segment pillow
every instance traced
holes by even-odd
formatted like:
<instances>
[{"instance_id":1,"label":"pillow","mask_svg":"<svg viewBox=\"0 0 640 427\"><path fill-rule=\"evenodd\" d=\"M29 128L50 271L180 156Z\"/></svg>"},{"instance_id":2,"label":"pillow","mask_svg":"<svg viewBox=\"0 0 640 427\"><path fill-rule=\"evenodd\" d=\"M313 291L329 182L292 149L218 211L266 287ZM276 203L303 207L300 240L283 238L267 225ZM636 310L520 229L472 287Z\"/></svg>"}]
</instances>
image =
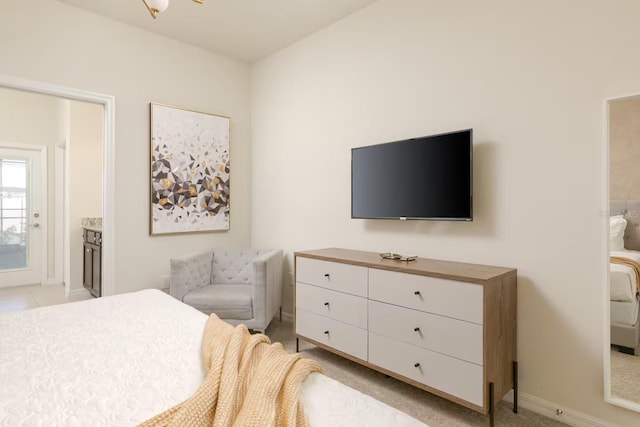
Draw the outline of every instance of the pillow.
<instances>
[{"instance_id":1,"label":"pillow","mask_svg":"<svg viewBox=\"0 0 640 427\"><path fill-rule=\"evenodd\" d=\"M610 251L624 251L624 234L627 224L627 222L622 215L618 215L610 217Z\"/></svg>"}]
</instances>

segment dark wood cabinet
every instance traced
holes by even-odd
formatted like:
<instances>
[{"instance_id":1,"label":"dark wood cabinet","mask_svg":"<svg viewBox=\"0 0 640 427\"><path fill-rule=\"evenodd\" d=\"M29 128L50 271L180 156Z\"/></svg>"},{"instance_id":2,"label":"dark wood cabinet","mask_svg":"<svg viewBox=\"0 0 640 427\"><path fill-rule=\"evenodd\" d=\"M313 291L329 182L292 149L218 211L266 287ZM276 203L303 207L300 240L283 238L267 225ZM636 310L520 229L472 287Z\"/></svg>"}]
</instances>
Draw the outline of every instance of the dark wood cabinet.
<instances>
[{"instance_id":1,"label":"dark wood cabinet","mask_svg":"<svg viewBox=\"0 0 640 427\"><path fill-rule=\"evenodd\" d=\"M101 232L99 231L84 229L83 238L83 286L90 292L93 297L101 297L101 249L102 241Z\"/></svg>"}]
</instances>

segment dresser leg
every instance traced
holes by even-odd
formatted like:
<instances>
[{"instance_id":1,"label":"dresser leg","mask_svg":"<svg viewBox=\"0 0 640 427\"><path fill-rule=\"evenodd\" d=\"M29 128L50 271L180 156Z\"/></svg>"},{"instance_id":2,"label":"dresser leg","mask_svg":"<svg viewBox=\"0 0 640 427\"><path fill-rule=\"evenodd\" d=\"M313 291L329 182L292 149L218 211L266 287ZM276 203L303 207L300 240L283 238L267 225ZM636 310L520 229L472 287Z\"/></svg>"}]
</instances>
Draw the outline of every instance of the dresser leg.
<instances>
[{"instance_id":1,"label":"dresser leg","mask_svg":"<svg viewBox=\"0 0 640 427\"><path fill-rule=\"evenodd\" d=\"M494 405L494 385L491 381L489 384L489 409L490 423L490 427L494 427L494 414L495 410Z\"/></svg>"},{"instance_id":2,"label":"dresser leg","mask_svg":"<svg viewBox=\"0 0 640 427\"><path fill-rule=\"evenodd\" d=\"M299 351L299 338L296 337L296 353L300 352Z\"/></svg>"},{"instance_id":3,"label":"dresser leg","mask_svg":"<svg viewBox=\"0 0 640 427\"><path fill-rule=\"evenodd\" d=\"M513 412L517 414L518 412L518 363L517 361L513 361L513 388L514 392L513 403Z\"/></svg>"}]
</instances>

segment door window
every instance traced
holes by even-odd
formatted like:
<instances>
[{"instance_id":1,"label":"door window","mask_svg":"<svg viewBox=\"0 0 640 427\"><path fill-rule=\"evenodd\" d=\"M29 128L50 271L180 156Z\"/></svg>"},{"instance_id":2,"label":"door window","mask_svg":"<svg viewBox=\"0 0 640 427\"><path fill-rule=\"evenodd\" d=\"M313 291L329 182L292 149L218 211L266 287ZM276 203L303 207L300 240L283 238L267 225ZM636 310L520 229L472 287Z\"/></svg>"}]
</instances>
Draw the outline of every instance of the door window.
<instances>
[{"instance_id":1,"label":"door window","mask_svg":"<svg viewBox=\"0 0 640 427\"><path fill-rule=\"evenodd\" d=\"M27 160L0 159L0 270L27 268L27 253L26 249L27 233Z\"/></svg>"}]
</instances>

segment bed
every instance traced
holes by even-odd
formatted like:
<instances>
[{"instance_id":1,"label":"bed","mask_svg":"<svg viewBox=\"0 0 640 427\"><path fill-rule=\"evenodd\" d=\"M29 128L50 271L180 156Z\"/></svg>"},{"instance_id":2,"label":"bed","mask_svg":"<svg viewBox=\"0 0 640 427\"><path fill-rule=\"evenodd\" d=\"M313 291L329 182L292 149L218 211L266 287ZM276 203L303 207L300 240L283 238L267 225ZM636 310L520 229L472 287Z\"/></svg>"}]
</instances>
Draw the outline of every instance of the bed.
<instances>
[{"instance_id":1,"label":"bed","mask_svg":"<svg viewBox=\"0 0 640 427\"><path fill-rule=\"evenodd\" d=\"M638 355L640 351L640 304L638 294L638 281L635 271L629 266L610 262L610 306L611 342L619 351L630 354ZM610 205L610 216L611 256L634 261L640 264L640 201L634 200L611 200ZM615 216L624 218L622 230L616 228Z\"/></svg>"},{"instance_id":2,"label":"bed","mask_svg":"<svg viewBox=\"0 0 640 427\"><path fill-rule=\"evenodd\" d=\"M207 316L158 290L146 290L137 292L0 315L0 426L130 426L135 425L179 403L194 393L204 379L205 372L201 363L200 350L203 330ZM313 373L304 381L301 396L310 426L426 426L410 416L321 374Z\"/></svg>"}]
</instances>

